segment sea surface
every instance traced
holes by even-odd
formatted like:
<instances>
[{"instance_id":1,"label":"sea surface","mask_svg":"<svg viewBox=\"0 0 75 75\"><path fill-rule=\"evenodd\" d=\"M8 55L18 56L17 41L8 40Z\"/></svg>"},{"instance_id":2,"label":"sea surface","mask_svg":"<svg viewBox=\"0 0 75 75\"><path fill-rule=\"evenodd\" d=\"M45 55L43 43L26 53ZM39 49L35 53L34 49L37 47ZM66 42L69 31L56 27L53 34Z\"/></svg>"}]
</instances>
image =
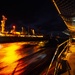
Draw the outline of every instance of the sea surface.
<instances>
[{"instance_id":1,"label":"sea surface","mask_svg":"<svg viewBox=\"0 0 75 75\"><path fill-rule=\"evenodd\" d=\"M20 42L6 43L1 43L0 46L0 75L40 75L40 74L43 70L44 69L49 66L49 64L54 53L55 49L56 48L51 48L48 44L47 46L48 41L29 41L31 42L27 41L29 42Z\"/></svg>"}]
</instances>

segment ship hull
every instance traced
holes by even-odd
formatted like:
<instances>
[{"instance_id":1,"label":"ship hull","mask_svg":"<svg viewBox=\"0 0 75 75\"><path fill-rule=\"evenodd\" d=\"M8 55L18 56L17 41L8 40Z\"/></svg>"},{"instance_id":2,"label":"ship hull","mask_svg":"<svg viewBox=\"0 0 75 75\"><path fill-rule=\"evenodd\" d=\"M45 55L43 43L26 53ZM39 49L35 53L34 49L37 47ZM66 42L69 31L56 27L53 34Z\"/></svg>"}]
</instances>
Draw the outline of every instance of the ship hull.
<instances>
[{"instance_id":1,"label":"ship hull","mask_svg":"<svg viewBox=\"0 0 75 75\"><path fill-rule=\"evenodd\" d=\"M13 36L15 37L11 36L13 37L5 36L0 36L0 43L4 43L13 42L18 42L31 41L40 41L49 40L49 38L47 37L21 37Z\"/></svg>"}]
</instances>

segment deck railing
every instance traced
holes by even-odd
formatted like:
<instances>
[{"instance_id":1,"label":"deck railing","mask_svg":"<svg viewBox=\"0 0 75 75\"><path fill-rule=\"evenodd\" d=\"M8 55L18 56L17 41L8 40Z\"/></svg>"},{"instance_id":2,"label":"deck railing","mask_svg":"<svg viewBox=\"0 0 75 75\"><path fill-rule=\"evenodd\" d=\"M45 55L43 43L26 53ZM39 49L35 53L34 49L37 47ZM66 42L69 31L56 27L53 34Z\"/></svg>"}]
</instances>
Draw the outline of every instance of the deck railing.
<instances>
[{"instance_id":1,"label":"deck railing","mask_svg":"<svg viewBox=\"0 0 75 75\"><path fill-rule=\"evenodd\" d=\"M51 68L56 58L56 61L61 57L62 54L66 50L66 48L68 49L69 46L71 41L71 39L69 39L58 45L48 68L46 75L48 75L49 74L49 71ZM56 75L56 69L57 69L57 62L56 62L55 71L54 71L54 75ZM61 52L59 53L59 49L60 49L60 47L63 47L63 49L61 50ZM63 47L63 45L66 45ZM58 53L59 53L59 54Z\"/></svg>"}]
</instances>

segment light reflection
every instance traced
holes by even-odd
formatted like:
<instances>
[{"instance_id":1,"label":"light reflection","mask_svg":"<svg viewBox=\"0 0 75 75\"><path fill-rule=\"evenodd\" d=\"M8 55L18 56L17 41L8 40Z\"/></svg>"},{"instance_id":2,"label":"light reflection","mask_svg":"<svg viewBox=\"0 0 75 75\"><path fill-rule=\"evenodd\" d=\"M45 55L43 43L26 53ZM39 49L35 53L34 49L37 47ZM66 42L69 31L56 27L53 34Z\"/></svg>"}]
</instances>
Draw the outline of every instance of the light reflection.
<instances>
[{"instance_id":1,"label":"light reflection","mask_svg":"<svg viewBox=\"0 0 75 75\"><path fill-rule=\"evenodd\" d=\"M6 67L1 70L0 71L0 75L12 75L13 72L18 63L18 62L11 64L6 66ZM3 66L2 63L1 66Z\"/></svg>"},{"instance_id":2,"label":"light reflection","mask_svg":"<svg viewBox=\"0 0 75 75\"><path fill-rule=\"evenodd\" d=\"M3 61L6 63L8 63L8 64L13 62L19 58L19 57L15 51L20 48L20 46L15 44L10 44L9 47L4 48L4 51L6 51L5 56L2 60Z\"/></svg>"},{"instance_id":3,"label":"light reflection","mask_svg":"<svg viewBox=\"0 0 75 75\"><path fill-rule=\"evenodd\" d=\"M75 45L71 45L70 50L70 51L75 53Z\"/></svg>"},{"instance_id":4,"label":"light reflection","mask_svg":"<svg viewBox=\"0 0 75 75\"><path fill-rule=\"evenodd\" d=\"M43 47L45 45L46 41L44 42L45 41L40 41L38 45L41 47Z\"/></svg>"},{"instance_id":5,"label":"light reflection","mask_svg":"<svg viewBox=\"0 0 75 75\"><path fill-rule=\"evenodd\" d=\"M26 62L27 61L23 62L22 63L23 59L21 58L25 58L27 56L32 54L33 53L40 51L40 47L43 46L44 46L45 42L15 42L17 43L12 43L0 44L0 75L12 75L12 73L15 75L17 75L23 72L25 70L25 66L26 68L30 63L35 62L36 59L40 57L42 59L43 59L45 55L41 56L41 55L29 60ZM24 46L28 45L30 44L32 46L26 47ZM24 70L23 69L24 67Z\"/></svg>"},{"instance_id":6,"label":"light reflection","mask_svg":"<svg viewBox=\"0 0 75 75\"><path fill-rule=\"evenodd\" d=\"M0 49L2 49L2 47L4 46L0 45Z\"/></svg>"},{"instance_id":7,"label":"light reflection","mask_svg":"<svg viewBox=\"0 0 75 75\"><path fill-rule=\"evenodd\" d=\"M11 75L11 73L12 73L19 62L15 62L19 59L23 57L17 53L16 50L20 49L23 44L26 44L24 43L9 43L7 44L0 44L0 75Z\"/></svg>"}]
</instances>

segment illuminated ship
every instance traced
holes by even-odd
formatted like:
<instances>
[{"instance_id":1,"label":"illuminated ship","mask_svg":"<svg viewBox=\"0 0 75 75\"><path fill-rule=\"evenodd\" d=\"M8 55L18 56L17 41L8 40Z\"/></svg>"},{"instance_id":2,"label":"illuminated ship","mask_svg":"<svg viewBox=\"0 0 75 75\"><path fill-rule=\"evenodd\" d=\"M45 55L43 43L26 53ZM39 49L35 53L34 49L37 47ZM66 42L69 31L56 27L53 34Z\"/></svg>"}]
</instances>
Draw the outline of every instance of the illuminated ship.
<instances>
[{"instance_id":1,"label":"illuminated ship","mask_svg":"<svg viewBox=\"0 0 75 75\"><path fill-rule=\"evenodd\" d=\"M28 34L24 34L23 30L23 26L22 28L22 31L21 32L17 32L16 29L16 27L14 25L13 28L9 34L6 30L5 32L5 21L8 19L3 15L2 14L1 26L0 39L0 43L3 43L8 42L6 43L11 42L15 42L28 41L34 41L47 40L50 38L48 37L46 37L42 35L35 35L35 33L34 29L30 30L32 31L32 35Z\"/></svg>"}]
</instances>

